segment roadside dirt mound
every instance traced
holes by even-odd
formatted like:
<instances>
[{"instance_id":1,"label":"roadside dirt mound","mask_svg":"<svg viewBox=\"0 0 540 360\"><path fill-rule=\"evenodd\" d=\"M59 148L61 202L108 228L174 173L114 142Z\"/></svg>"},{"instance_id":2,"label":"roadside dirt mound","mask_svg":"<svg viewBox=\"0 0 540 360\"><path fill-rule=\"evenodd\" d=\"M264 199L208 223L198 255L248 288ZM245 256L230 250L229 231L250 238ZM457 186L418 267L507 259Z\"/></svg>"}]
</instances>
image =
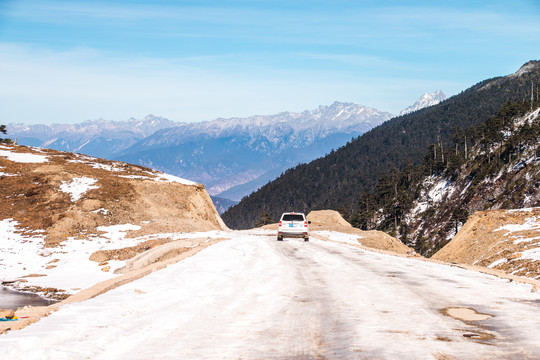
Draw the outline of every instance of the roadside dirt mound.
<instances>
[{"instance_id":1,"label":"roadside dirt mound","mask_svg":"<svg viewBox=\"0 0 540 360\"><path fill-rule=\"evenodd\" d=\"M352 225L345 220L337 211L333 210L320 210L318 211L312 211L307 215L307 219L312 222L309 229L316 230L334 230L339 231L336 229L353 229Z\"/></svg>"},{"instance_id":2,"label":"roadside dirt mound","mask_svg":"<svg viewBox=\"0 0 540 360\"><path fill-rule=\"evenodd\" d=\"M92 234L104 234L97 227L121 224L132 224L141 228L129 231L128 236L138 236L157 233L203 231L226 229L203 185L160 173L144 167L100 159L78 154L13 145L0 145L0 219L14 219L20 228L32 232L39 232L45 235L46 246L53 247L70 237L85 238Z\"/></svg>"},{"instance_id":3,"label":"roadside dirt mound","mask_svg":"<svg viewBox=\"0 0 540 360\"><path fill-rule=\"evenodd\" d=\"M371 248L403 254L411 253L414 251L397 239L381 231L363 231L354 227L349 223L335 210L320 210L311 212L307 215L307 219L311 222L310 227L310 231L316 231L323 230L336 231L349 234L355 234L359 235L359 242L364 246Z\"/></svg>"},{"instance_id":4,"label":"roadside dirt mound","mask_svg":"<svg viewBox=\"0 0 540 360\"><path fill-rule=\"evenodd\" d=\"M475 265L502 270L510 274L536 279L540 279L540 208L530 208L515 210L491 210L474 213L451 241L433 256L433 259L451 262Z\"/></svg>"},{"instance_id":5,"label":"roadside dirt mound","mask_svg":"<svg viewBox=\"0 0 540 360\"><path fill-rule=\"evenodd\" d=\"M414 253L413 249L409 248L397 239L381 231L363 231L354 227L349 223L335 210L319 210L310 212L307 216L307 220L311 221L310 228L310 232L325 231L334 231L349 234L353 234L358 235L358 239L359 243L366 247L393 252L401 254ZM277 230L277 224L271 224L261 227L265 229Z\"/></svg>"}]
</instances>

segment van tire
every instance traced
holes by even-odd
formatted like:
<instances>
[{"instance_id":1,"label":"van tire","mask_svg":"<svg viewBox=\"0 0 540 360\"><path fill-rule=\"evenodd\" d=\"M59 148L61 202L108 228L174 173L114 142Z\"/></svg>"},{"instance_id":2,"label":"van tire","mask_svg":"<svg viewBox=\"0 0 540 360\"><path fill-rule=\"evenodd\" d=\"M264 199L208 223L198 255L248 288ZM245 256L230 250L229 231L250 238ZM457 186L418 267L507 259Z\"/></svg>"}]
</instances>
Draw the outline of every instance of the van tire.
<instances>
[{"instance_id":1,"label":"van tire","mask_svg":"<svg viewBox=\"0 0 540 360\"><path fill-rule=\"evenodd\" d=\"M277 240L278 241L283 241L283 237L279 237L278 235Z\"/></svg>"}]
</instances>

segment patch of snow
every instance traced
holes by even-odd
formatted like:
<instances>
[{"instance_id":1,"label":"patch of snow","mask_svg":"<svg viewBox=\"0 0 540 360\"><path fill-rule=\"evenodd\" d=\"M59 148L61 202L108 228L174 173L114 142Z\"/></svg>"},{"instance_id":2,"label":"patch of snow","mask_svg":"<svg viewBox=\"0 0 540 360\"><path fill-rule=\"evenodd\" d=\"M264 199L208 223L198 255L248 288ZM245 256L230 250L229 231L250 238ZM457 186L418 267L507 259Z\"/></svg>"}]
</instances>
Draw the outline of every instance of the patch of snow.
<instances>
[{"instance_id":1,"label":"patch of snow","mask_svg":"<svg viewBox=\"0 0 540 360\"><path fill-rule=\"evenodd\" d=\"M13 162L24 163L42 163L50 161L47 156L28 153L19 153L0 149L0 156L5 157L9 160Z\"/></svg>"},{"instance_id":2,"label":"patch of snow","mask_svg":"<svg viewBox=\"0 0 540 360\"><path fill-rule=\"evenodd\" d=\"M0 176L18 176L18 174L12 174L8 173L0 172Z\"/></svg>"},{"instance_id":3,"label":"patch of snow","mask_svg":"<svg viewBox=\"0 0 540 360\"><path fill-rule=\"evenodd\" d=\"M107 164L98 163L94 162L95 163L87 164L96 169L101 169L106 170L112 172L116 172L123 171L123 169L119 169Z\"/></svg>"},{"instance_id":4,"label":"patch of snow","mask_svg":"<svg viewBox=\"0 0 540 360\"><path fill-rule=\"evenodd\" d=\"M488 268L493 268L499 265L508 261L506 258L502 258L500 259L495 261L488 266Z\"/></svg>"},{"instance_id":5,"label":"patch of snow","mask_svg":"<svg viewBox=\"0 0 540 360\"><path fill-rule=\"evenodd\" d=\"M540 248L531 248L533 249L529 249L522 252L522 257L521 255L520 259L528 259L538 261L540 261Z\"/></svg>"},{"instance_id":6,"label":"patch of snow","mask_svg":"<svg viewBox=\"0 0 540 360\"><path fill-rule=\"evenodd\" d=\"M460 195L464 195L471 185L472 184L472 180L471 182L470 180L461 192Z\"/></svg>"},{"instance_id":7,"label":"patch of snow","mask_svg":"<svg viewBox=\"0 0 540 360\"><path fill-rule=\"evenodd\" d=\"M138 175L117 175L120 177L132 179L148 180L152 181L163 182L174 182L186 185L190 185L194 186L199 184L198 183L188 180L172 175L158 172L154 173L150 172L146 172L153 177Z\"/></svg>"},{"instance_id":8,"label":"patch of snow","mask_svg":"<svg viewBox=\"0 0 540 360\"><path fill-rule=\"evenodd\" d=\"M346 243L355 244L361 244L359 240L363 237L355 234L350 234L334 231L322 230L320 231L313 231L312 234L316 236L316 235L320 235L326 238L328 238L335 241Z\"/></svg>"},{"instance_id":9,"label":"patch of snow","mask_svg":"<svg viewBox=\"0 0 540 360\"><path fill-rule=\"evenodd\" d=\"M521 212L531 212L535 209L538 209L536 208L522 208L520 209L514 209L506 210L506 212L512 212L510 213Z\"/></svg>"},{"instance_id":10,"label":"patch of snow","mask_svg":"<svg viewBox=\"0 0 540 360\"><path fill-rule=\"evenodd\" d=\"M128 231L134 231L142 229L139 225L127 224L121 224L119 225L103 226L97 227L97 231L102 231L106 233L102 236L114 241L123 240L125 236ZM126 246L131 246L129 245L123 245Z\"/></svg>"},{"instance_id":11,"label":"patch of snow","mask_svg":"<svg viewBox=\"0 0 540 360\"><path fill-rule=\"evenodd\" d=\"M449 181L442 180L438 182L435 185L428 193L429 198L434 202L440 202L445 196L447 197L451 195L455 189L455 186Z\"/></svg>"},{"instance_id":12,"label":"patch of snow","mask_svg":"<svg viewBox=\"0 0 540 360\"><path fill-rule=\"evenodd\" d=\"M109 210L102 208L92 211L92 213L96 213L106 215L107 215L111 212Z\"/></svg>"},{"instance_id":13,"label":"patch of snow","mask_svg":"<svg viewBox=\"0 0 540 360\"><path fill-rule=\"evenodd\" d=\"M85 177L79 177L77 178L73 178L71 182L67 181L62 181L60 188L60 190L71 195L71 200L74 202L78 200L88 191L92 189L96 189L100 187L92 185L98 181L96 179Z\"/></svg>"},{"instance_id":14,"label":"patch of snow","mask_svg":"<svg viewBox=\"0 0 540 360\"><path fill-rule=\"evenodd\" d=\"M416 206L411 210L411 214L414 216L416 216L421 213L425 211L426 211L429 206L428 202L424 201L420 201L422 202L417 202Z\"/></svg>"},{"instance_id":15,"label":"patch of snow","mask_svg":"<svg viewBox=\"0 0 540 360\"><path fill-rule=\"evenodd\" d=\"M154 181L167 182L174 182L186 185L190 185L194 186L198 185L198 183L178 177L173 175L162 173L158 173L154 174L151 174L159 177L156 179L154 179Z\"/></svg>"},{"instance_id":16,"label":"patch of snow","mask_svg":"<svg viewBox=\"0 0 540 360\"><path fill-rule=\"evenodd\" d=\"M532 230L536 230L540 229L540 220L535 217L525 218L525 223L523 224L510 224L500 227L493 231L500 231L505 230L509 233L523 231Z\"/></svg>"},{"instance_id":17,"label":"patch of snow","mask_svg":"<svg viewBox=\"0 0 540 360\"><path fill-rule=\"evenodd\" d=\"M528 238L520 237L516 240L514 240L514 244L517 244L526 242L530 242L538 240L540 240L540 236L536 236L538 237L534 237Z\"/></svg>"},{"instance_id":18,"label":"patch of snow","mask_svg":"<svg viewBox=\"0 0 540 360\"><path fill-rule=\"evenodd\" d=\"M0 221L0 276L2 280L13 280L25 275L33 273L38 273L43 265L49 260L37 255L43 251L44 238L42 235L36 234L32 236L24 235L20 232L25 229L20 228L18 222L10 218Z\"/></svg>"},{"instance_id":19,"label":"patch of snow","mask_svg":"<svg viewBox=\"0 0 540 360\"><path fill-rule=\"evenodd\" d=\"M134 175L133 175L118 175L118 177L133 179L148 180L150 180L153 181L157 179L149 177L148 176Z\"/></svg>"}]
</instances>

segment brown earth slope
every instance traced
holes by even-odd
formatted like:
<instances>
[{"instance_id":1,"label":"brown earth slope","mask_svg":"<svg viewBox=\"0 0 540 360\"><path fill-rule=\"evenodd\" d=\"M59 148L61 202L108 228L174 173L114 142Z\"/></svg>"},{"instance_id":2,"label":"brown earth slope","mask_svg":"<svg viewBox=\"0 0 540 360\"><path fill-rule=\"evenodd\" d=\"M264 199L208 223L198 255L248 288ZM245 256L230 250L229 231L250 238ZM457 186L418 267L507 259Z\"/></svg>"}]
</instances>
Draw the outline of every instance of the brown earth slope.
<instances>
[{"instance_id":1,"label":"brown earth slope","mask_svg":"<svg viewBox=\"0 0 540 360\"><path fill-rule=\"evenodd\" d=\"M15 219L21 228L27 231L41 231L45 236L46 246L53 247L70 237L85 238L92 234L101 234L97 227L121 224L131 224L141 226L140 230L133 231L128 235L135 236L158 233L204 231L217 229L222 230L226 228L202 184L188 182L182 183L180 178L172 179L164 174L142 167L119 162L104 160L77 154L12 145L2 145L0 157L0 219ZM65 191L65 187L81 179L93 181L92 187L82 194L79 199ZM31 162L11 161L9 153L14 153L18 156L36 155L47 160L44 162Z\"/></svg>"},{"instance_id":2,"label":"brown earth slope","mask_svg":"<svg viewBox=\"0 0 540 360\"><path fill-rule=\"evenodd\" d=\"M540 280L540 208L530 208L515 210L490 210L474 213L451 241L434 255L433 259L459 263L476 265L498 269L510 274L532 278Z\"/></svg>"}]
</instances>

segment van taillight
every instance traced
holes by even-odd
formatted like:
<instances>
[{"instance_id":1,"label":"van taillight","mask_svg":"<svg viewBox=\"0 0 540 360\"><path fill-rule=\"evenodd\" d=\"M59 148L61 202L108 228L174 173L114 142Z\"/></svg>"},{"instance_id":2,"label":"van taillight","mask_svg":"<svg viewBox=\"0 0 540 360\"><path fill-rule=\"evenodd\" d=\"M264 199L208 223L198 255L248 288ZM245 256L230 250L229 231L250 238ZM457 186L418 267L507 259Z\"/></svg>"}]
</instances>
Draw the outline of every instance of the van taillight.
<instances>
[{"instance_id":1,"label":"van taillight","mask_svg":"<svg viewBox=\"0 0 540 360\"><path fill-rule=\"evenodd\" d=\"M304 222L304 227L307 227L308 225L307 221Z\"/></svg>"},{"instance_id":2,"label":"van taillight","mask_svg":"<svg viewBox=\"0 0 540 360\"><path fill-rule=\"evenodd\" d=\"M279 225L277 226L281 227L282 225L282 221L279 221Z\"/></svg>"}]
</instances>

